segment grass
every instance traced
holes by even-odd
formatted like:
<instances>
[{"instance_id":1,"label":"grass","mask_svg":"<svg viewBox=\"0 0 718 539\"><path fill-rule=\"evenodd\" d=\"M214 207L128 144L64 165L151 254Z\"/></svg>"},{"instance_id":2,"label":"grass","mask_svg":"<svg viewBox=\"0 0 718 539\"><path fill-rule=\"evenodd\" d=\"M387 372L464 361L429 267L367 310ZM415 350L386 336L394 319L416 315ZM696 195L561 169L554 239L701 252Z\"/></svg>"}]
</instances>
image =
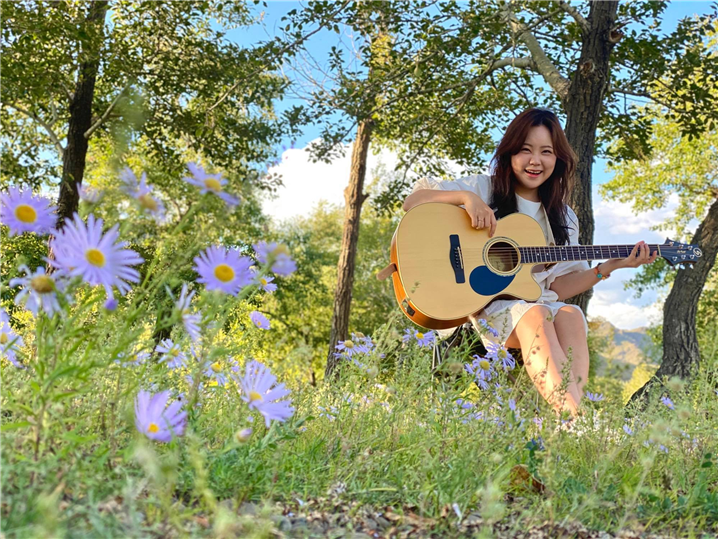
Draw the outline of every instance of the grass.
<instances>
[{"instance_id":1,"label":"grass","mask_svg":"<svg viewBox=\"0 0 718 539\"><path fill-rule=\"evenodd\" d=\"M165 445L146 440L134 428L132 404L137 388L155 380L182 390L182 376L168 377L164 365L152 364L144 369L122 369L108 362L82 379L66 381L44 400L33 397L31 374L3 364L2 525L5 537L234 536L272 537L280 533L278 515L310 506L313 511L346 514L345 528L367 508L386 512L388 506L423 529L447 536L470 532L460 526L470 514L480 523L471 534L511 533L544 523L579 523L590 530L631 530L699 537L718 531L718 507L716 357L704 358L702 369L689 384L674 380L665 383L676 409L665 406L655 391L644 409L625 408L619 395L598 403L585 401L577 432L563 432L518 367L515 385L500 373L501 388L480 392L461 368L468 351L461 349L445 363L440 376L431 375L429 350L395 343L363 359L367 370L346 362L336 383L313 386L288 380L296 410L293 419L265 430L262 418L249 422L251 414L235 387L205 388L191 414L186 435ZM21 406L35 407L42 401L45 408L44 433L38 445L36 424L19 420ZM544 486L541 493L516 477L519 464ZM250 425L255 431L247 443L236 441L236 433ZM249 517L236 509L256 502L259 512ZM54 398L68 390L77 391L71 398ZM458 398L472 404L467 410L456 404ZM508 406L509 398L517 401L516 412ZM591 380L589 387L600 387L601 380Z\"/></svg>"}]
</instances>

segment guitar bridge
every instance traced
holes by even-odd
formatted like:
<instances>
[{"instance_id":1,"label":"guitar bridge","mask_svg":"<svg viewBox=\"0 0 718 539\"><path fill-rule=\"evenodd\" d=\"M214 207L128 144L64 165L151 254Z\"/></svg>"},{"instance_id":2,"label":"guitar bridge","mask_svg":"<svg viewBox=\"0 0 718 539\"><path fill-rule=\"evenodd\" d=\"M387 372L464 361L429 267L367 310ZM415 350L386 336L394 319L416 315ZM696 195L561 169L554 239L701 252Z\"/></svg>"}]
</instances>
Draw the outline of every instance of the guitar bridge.
<instances>
[{"instance_id":1,"label":"guitar bridge","mask_svg":"<svg viewBox=\"0 0 718 539\"><path fill-rule=\"evenodd\" d=\"M450 251L449 255L450 259L450 263L455 273L455 279L457 284L462 284L466 282L465 278L463 258L458 234L452 234L450 237Z\"/></svg>"}]
</instances>

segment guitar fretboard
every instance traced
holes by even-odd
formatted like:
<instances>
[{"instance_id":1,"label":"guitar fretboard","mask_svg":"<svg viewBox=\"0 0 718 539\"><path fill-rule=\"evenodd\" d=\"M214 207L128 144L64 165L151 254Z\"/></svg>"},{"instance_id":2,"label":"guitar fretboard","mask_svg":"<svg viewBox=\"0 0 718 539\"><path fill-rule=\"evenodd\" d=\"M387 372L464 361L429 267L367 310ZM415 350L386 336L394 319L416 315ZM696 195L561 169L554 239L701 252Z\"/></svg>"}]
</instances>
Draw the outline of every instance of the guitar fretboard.
<instances>
[{"instance_id":1,"label":"guitar fretboard","mask_svg":"<svg viewBox=\"0 0 718 539\"><path fill-rule=\"evenodd\" d=\"M629 257L634 245L607 245L601 246L593 245L589 246L577 245L565 245L563 246L553 246L519 247L519 251L521 255L523 263L549 263L566 261L620 259ZM659 251L659 245L648 245L651 254L655 251Z\"/></svg>"}]
</instances>

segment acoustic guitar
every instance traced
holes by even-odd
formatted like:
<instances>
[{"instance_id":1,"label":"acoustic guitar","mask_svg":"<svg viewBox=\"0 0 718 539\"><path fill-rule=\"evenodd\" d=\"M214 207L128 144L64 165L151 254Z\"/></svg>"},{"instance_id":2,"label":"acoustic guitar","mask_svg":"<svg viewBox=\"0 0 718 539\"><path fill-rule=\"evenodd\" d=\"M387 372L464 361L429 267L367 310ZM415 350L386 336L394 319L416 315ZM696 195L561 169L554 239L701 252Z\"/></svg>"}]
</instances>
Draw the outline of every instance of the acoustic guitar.
<instances>
[{"instance_id":1,"label":"acoustic guitar","mask_svg":"<svg viewBox=\"0 0 718 539\"><path fill-rule=\"evenodd\" d=\"M628 257L634 245L547 245L542 228L536 220L519 212L498 220L495 235L489 239L488 228L477 230L471 227L470 217L462 207L444 203L424 203L413 208L404 215L392 239L390 268L396 298L402 311L417 325L432 329L452 328L468 321L468 317L479 312L492 300L502 298L536 301L542 294L542 287L533 279L532 270L536 265L558 263L566 261L619 259ZM667 239L663 245L649 245L651 253L655 251L672 266L682 264L686 267L696 262L703 254L697 246L681 244Z\"/></svg>"}]
</instances>

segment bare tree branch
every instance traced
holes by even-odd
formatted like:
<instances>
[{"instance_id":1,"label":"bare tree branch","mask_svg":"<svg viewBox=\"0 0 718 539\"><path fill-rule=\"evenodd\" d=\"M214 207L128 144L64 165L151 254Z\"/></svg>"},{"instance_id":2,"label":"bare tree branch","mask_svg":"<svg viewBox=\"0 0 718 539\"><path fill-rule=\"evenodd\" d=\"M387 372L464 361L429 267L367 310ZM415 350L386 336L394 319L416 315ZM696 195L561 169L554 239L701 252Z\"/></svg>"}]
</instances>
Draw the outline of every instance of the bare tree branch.
<instances>
[{"instance_id":1,"label":"bare tree branch","mask_svg":"<svg viewBox=\"0 0 718 539\"><path fill-rule=\"evenodd\" d=\"M569 14L572 18L573 17L580 27L583 33L586 34L590 31L590 24L576 8L570 5L567 1L563 0L559 0L558 3L562 10Z\"/></svg>"},{"instance_id":2,"label":"bare tree branch","mask_svg":"<svg viewBox=\"0 0 718 539\"><path fill-rule=\"evenodd\" d=\"M61 143L60 140L53 130L51 125L42 120L38 116L31 112L25 109L14 104L9 104L8 106L24 114L36 122L45 129L58 151L62 160L64 153L64 148Z\"/></svg>"},{"instance_id":3,"label":"bare tree branch","mask_svg":"<svg viewBox=\"0 0 718 539\"><path fill-rule=\"evenodd\" d=\"M520 22L511 11L509 4L505 3L501 10L502 17L510 26L515 36L522 40L530 52L535 62L538 71L560 98L563 102L567 98L570 81L561 74L542 48L539 42L527 26Z\"/></svg>"},{"instance_id":4,"label":"bare tree branch","mask_svg":"<svg viewBox=\"0 0 718 539\"><path fill-rule=\"evenodd\" d=\"M106 120L115 106L130 86L130 81L118 94L103 114L84 134L84 139L89 139L93 132L101 126Z\"/></svg>"}]
</instances>

